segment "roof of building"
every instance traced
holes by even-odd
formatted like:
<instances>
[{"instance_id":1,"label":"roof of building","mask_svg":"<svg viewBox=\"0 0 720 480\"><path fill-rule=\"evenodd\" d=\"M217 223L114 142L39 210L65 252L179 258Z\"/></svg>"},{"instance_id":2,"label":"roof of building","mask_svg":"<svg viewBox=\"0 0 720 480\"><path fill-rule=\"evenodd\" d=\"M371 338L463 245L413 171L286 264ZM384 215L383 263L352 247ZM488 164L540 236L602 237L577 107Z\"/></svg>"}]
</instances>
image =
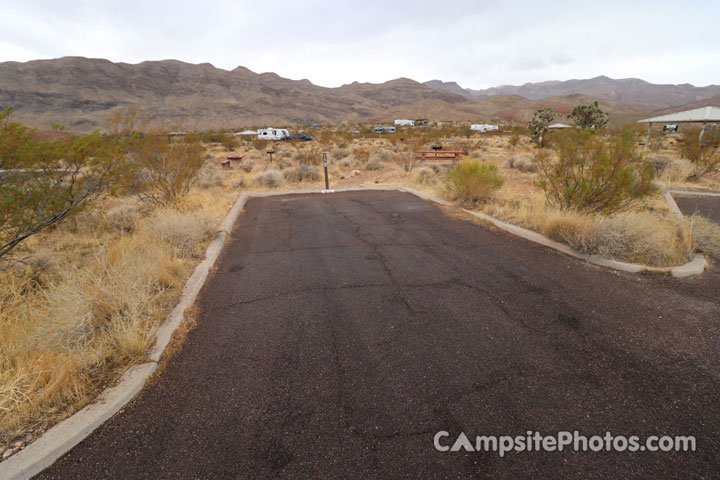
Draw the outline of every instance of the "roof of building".
<instances>
[{"instance_id":1,"label":"roof of building","mask_svg":"<svg viewBox=\"0 0 720 480\"><path fill-rule=\"evenodd\" d=\"M638 123L672 123L695 122L720 122L720 108L712 106L708 106L699 108L660 116L639 120Z\"/></svg>"},{"instance_id":2,"label":"roof of building","mask_svg":"<svg viewBox=\"0 0 720 480\"><path fill-rule=\"evenodd\" d=\"M548 128L554 129L567 128L571 128L571 125L566 124L562 123L555 123L548 126Z\"/></svg>"}]
</instances>

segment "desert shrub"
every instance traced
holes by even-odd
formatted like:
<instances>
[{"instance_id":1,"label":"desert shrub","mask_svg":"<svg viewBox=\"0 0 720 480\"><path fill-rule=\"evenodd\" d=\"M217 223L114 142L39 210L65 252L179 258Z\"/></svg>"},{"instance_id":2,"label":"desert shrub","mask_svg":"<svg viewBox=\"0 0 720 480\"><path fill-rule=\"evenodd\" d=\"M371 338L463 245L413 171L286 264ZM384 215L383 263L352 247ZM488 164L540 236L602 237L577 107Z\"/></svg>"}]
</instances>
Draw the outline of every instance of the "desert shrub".
<instances>
[{"instance_id":1,"label":"desert shrub","mask_svg":"<svg viewBox=\"0 0 720 480\"><path fill-rule=\"evenodd\" d=\"M235 150L238 146L238 140L234 135L230 134L226 134L221 137L221 143L226 151L231 151Z\"/></svg>"},{"instance_id":2,"label":"desert shrub","mask_svg":"<svg viewBox=\"0 0 720 480\"><path fill-rule=\"evenodd\" d=\"M701 215L696 214L684 219L689 230L692 243L694 250L706 253L716 258L720 258L720 225Z\"/></svg>"},{"instance_id":3,"label":"desert shrub","mask_svg":"<svg viewBox=\"0 0 720 480\"><path fill-rule=\"evenodd\" d=\"M259 186L270 188L275 188L279 187L282 182L282 175L276 170L267 170L254 176L254 183Z\"/></svg>"},{"instance_id":4,"label":"desert shrub","mask_svg":"<svg viewBox=\"0 0 720 480\"><path fill-rule=\"evenodd\" d=\"M284 170L292 166L291 162L285 159L281 159L278 161L274 162L273 167L279 170Z\"/></svg>"},{"instance_id":5,"label":"desert shrub","mask_svg":"<svg viewBox=\"0 0 720 480\"><path fill-rule=\"evenodd\" d=\"M427 166L425 166L418 169L415 174L417 182L424 185L432 185L438 182L437 173L433 169Z\"/></svg>"},{"instance_id":6,"label":"desert shrub","mask_svg":"<svg viewBox=\"0 0 720 480\"><path fill-rule=\"evenodd\" d=\"M526 157L511 157L508 162L510 167L519 170L523 172L536 172L537 168L532 160Z\"/></svg>"},{"instance_id":7,"label":"desert shrub","mask_svg":"<svg viewBox=\"0 0 720 480\"><path fill-rule=\"evenodd\" d=\"M374 171L376 170L380 170L383 168L383 164L380 156L373 155L367 162L365 165L365 169Z\"/></svg>"},{"instance_id":8,"label":"desert shrub","mask_svg":"<svg viewBox=\"0 0 720 480\"><path fill-rule=\"evenodd\" d=\"M717 148L720 143L720 128L715 128L705 131L701 137L699 128L693 128L685 131L681 148L682 156L689 160L699 168L704 173L708 173L720 169L720 149Z\"/></svg>"},{"instance_id":9,"label":"desert shrub","mask_svg":"<svg viewBox=\"0 0 720 480\"><path fill-rule=\"evenodd\" d=\"M315 182L320 181L322 177L316 167L302 164L295 168L287 170L283 174L283 176L286 180L294 182Z\"/></svg>"},{"instance_id":10,"label":"desert shrub","mask_svg":"<svg viewBox=\"0 0 720 480\"><path fill-rule=\"evenodd\" d=\"M196 180L195 184L201 188L207 189L220 186L223 184L223 180L217 169L214 165L207 163L201 170Z\"/></svg>"},{"instance_id":11,"label":"desert shrub","mask_svg":"<svg viewBox=\"0 0 720 480\"><path fill-rule=\"evenodd\" d=\"M351 156L349 156L344 158L338 162L342 167L348 168L356 162L355 158Z\"/></svg>"},{"instance_id":12,"label":"desert shrub","mask_svg":"<svg viewBox=\"0 0 720 480\"><path fill-rule=\"evenodd\" d=\"M137 209L129 205L125 205L110 211L105 215L105 220L108 225L119 232L130 233L134 231L140 214Z\"/></svg>"},{"instance_id":13,"label":"desert shrub","mask_svg":"<svg viewBox=\"0 0 720 480\"><path fill-rule=\"evenodd\" d=\"M487 163L472 159L465 159L456 164L449 172L449 177L447 186L451 197L465 203L476 203L486 200L492 193L503 185L504 181L500 174L496 165L491 163Z\"/></svg>"},{"instance_id":14,"label":"desert shrub","mask_svg":"<svg viewBox=\"0 0 720 480\"><path fill-rule=\"evenodd\" d=\"M238 167L242 170L247 173L250 173L253 169L255 165L255 163L251 160L247 160L240 163L239 163Z\"/></svg>"},{"instance_id":15,"label":"desert shrub","mask_svg":"<svg viewBox=\"0 0 720 480\"><path fill-rule=\"evenodd\" d=\"M633 200L647 195L653 191L652 182L655 175L654 168L645 162L642 156L636 152L634 135L627 130L618 136L605 139L586 130L568 129L557 134L553 146L559 158L555 161L547 151L539 151L533 160L541 175L537 184L544 192L548 201L562 210L572 209L581 211L610 213L621 210L629 206Z\"/></svg>"},{"instance_id":16,"label":"desert shrub","mask_svg":"<svg viewBox=\"0 0 720 480\"><path fill-rule=\"evenodd\" d=\"M168 205L176 202L188 193L191 187L197 179L204 165L204 150L199 141L173 142L168 141L164 136L154 135L148 135L136 144L133 155L137 169L132 187L142 201L162 205Z\"/></svg>"},{"instance_id":17,"label":"desert shrub","mask_svg":"<svg viewBox=\"0 0 720 480\"><path fill-rule=\"evenodd\" d=\"M514 148L518 145L520 141L520 137L517 133L513 133L509 138L508 142L511 147Z\"/></svg>"},{"instance_id":18,"label":"desert shrub","mask_svg":"<svg viewBox=\"0 0 720 480\"><path fill-rule=\"evenodd\" d=\"M241 178L234 180L232 183L233 188L237 189L241 189L246 187L245 177L241 177Z\"/></svg>"}]
</instances>

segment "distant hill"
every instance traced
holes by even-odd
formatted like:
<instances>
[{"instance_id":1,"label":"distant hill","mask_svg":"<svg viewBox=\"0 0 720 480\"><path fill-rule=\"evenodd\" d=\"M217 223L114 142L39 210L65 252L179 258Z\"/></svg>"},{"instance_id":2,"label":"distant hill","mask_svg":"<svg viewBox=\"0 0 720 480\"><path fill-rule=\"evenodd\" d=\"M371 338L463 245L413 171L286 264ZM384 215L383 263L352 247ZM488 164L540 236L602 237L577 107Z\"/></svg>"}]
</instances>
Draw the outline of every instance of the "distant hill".
<instances>
[{"instance_id":1,"label":"distant hill","mask_svg":"<svg viewBox=\"0 0 720 480\"><path fill-rule=\"evenodd\" d=\"M600 76L591 79L529 83L519 86L506 85L482 90L462 89L456 82L443 82L436 80L425 82L425 86L462 95L471 98L485 98L497 95L517 95L530 99L537 99L574 94L581 94L604 100L642 107L651 110L655 110L688 103L715 96L720 94L720 85L712 85L704 87L698 87L688 84L675 85L669 84L654 84L638 79L614 79L604 76Z\"/></svg>"},{"instance_id":2,"label":"distant hill","mask_svg":"<svg viewBox=\"0 0 720 480\"><path fill-rule=\"evenodd\" d=\"M255 73L243 67L228 71L206 64L195 65L173 60L144 62L136 65L76 57L66 57L61 59L32 61L26 63L8 62L0 63L0 107L15 106L15 117L37 126L47 127L52 123L62 123L75 130L89 130L103 126L109 112L138 104L154 124L169 125L181 123L187 128L227 128L244 125L301 124L364 120L394 106L414 103L425 100L437 100L451 104L467 101L465 97L433 89L409 79L399 79L380 84L354 83L337 88L318 87L307 80L290 80L273 73Z\"/></svg>"},{"instance_id":3,"label":"distant hill","mask_svg":"<svg viewBox=\"0 0 720 480\"><path fill-rule=\"evenodd\" d=\"M600 99L601 105L611 111L611 121L615 124L640 117L659 102L654 102L650 108L640 102L628 102L630 95L610 95L598 86L593 94L572 92L572 88L555 88L570 82L549 82L518 87L500 87L483 91L469 91L452 82L427 82L423 84L407 78L401 78L378 84L355 82L335 88L319 87L306 80L290 80L273 73L256 73L242 66L230 71L217 68L207 63L196 65L173 60L143 62L138 64L114 63L107 60L78 57L65 57L60 59L0 63L0 107L15 106L14 117L32 126L46 129L53 123L63 124L72 130L86 131L104 127L109 114L138 105L153 127L193 129L227 129L256 126L379 121L388 122L401 117L428 118L432 121L527 121L538 108L550 106L567 113L574 105ZM592 79L583 85L613 84L621 81Z\"/></svg>"}]
</instances>

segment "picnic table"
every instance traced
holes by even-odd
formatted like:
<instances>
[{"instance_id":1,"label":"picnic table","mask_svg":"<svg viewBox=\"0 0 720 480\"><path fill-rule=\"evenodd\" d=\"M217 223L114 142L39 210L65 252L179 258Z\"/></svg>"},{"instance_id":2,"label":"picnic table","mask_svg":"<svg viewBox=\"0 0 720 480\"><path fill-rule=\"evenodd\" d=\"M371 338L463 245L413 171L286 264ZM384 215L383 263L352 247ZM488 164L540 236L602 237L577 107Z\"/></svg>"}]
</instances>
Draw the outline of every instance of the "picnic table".
<instances>
[{"instance_id":1,"label":"picnic table","mask_svg":"<svg viewBox=\"0 0 720 480\"><path fill-rule=\"evenodd\" d=\"M429 151L423 151L415 152L420 156L416 156L416 160L421 162L424 161L445 161L449 160L455 162L463 155L467 155L467 152L460 150L431 150Z\"/></svg>"}]
</instances>

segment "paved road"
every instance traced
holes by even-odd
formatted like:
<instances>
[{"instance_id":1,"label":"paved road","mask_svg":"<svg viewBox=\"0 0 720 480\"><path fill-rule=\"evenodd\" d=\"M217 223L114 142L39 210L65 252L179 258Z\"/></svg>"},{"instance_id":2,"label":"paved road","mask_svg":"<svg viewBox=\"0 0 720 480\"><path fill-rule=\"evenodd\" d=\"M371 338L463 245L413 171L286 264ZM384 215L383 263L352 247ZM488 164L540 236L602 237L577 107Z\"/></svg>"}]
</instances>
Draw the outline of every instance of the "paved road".
<instances>
[{"instance_id":1,"label":"paved road","mask_svg":"<svg viewBox=\"0 0 720 480\"><path fill-rule=\"evenodd\" d=\"M720 197L681 196L677 195L673 195L678 206L685 215L691 215L695 213L698 213L711 219L720 224Z\"/></svg>"},{"instance_id":2,"label":"paved road","mask_svg":"<svg viewBox=\"0 0 720 480\"><path fill-rule=\"evenodd\" d=\"M135 401L42 475L47 479L155 478L381 478L716 478L720 467L720 276L714 272L683 280L654 276L621 274L584 264L546 249L458 218L410 195L392 191L275 197L251 200L200 300L198 327L188 334L185 345L154 384ZM441 429L456 435L522 435L531 430L547 434L577 430L586 435L696 435L698 452L690 453L527 452L510 454L435 451L432 438Z\"/></svg>"}]
</instances>

